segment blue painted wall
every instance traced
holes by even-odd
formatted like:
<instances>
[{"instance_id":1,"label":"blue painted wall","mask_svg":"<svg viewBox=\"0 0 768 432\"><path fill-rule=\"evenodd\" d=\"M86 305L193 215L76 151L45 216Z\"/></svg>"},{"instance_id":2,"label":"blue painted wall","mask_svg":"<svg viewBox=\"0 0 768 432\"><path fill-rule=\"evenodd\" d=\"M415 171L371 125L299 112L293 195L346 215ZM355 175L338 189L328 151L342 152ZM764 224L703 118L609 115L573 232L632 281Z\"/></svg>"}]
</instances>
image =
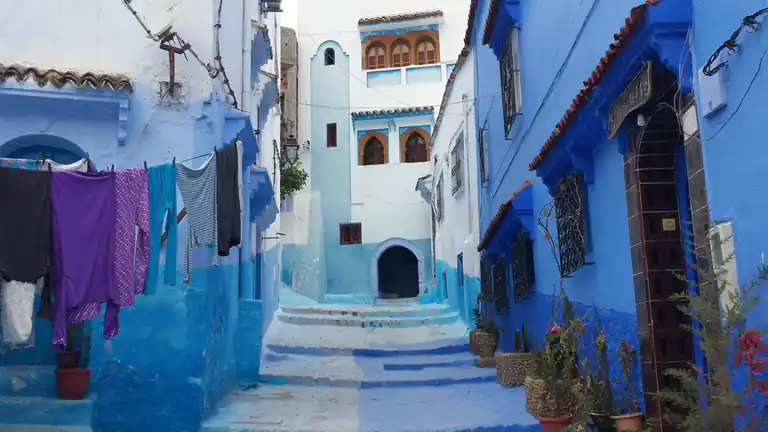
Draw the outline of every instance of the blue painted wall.
<instances>
[{"instance_id":1,"label":"blue painted wall","mask_svg":"<svg viewBox=\"0 0 768 432\"><path fill-rule=\"evenodd\" d=\"M480 0L471 43L476 56L475 77L475 114L478 127L485 129L487 183L479 188L480 226L483 234L501 204L527 180L532 179L534 218L552 199L543 183L528 168L528 164L539 151L606 50L636 2L631 0L566 2L520 2L516 23L519 27L522 93L522 115L517 117L509 134L505 136L501 104L501 90L498 59L490 47L482 45L482 36L488 12L488 0ZM587 260L595 263L578 270L565 284L568 295L582 313L595 306L607 331L612 362L612 375L617 376L619 367L614 355L619 340L624 338L638 349L638 341L623 171L623 160L617 143L604 139L603 143L596 143L591 156L594 162L594 180L587 188L592 247ZM559 285L557 268L548 244L537 231L534 242L535 277L534 294L518 303L511 300L509 310L496 318L505 331L501 334L500 351L512 351L514 331L526 323L526 331L539 340L547 330L553 294ZM503 253L508 251L510 237L486 252ZM556 233L554 220L549 228ZM501 24L510 28L512 23L508 21ZM552 30L557 28L557 37L553 37Z\"/></svg>"},{"instance_id":2,"label":"blue painted wall","mask_svg":"<svg viewBox=\"0 0 768 432\"><path fill-rule=\"evenodd\" d=\"M708 195L712 220L731 220L733 224L733 235L739 283L744 283L753 277L768 248L768 227L765 223L768 205L760 196L766 182L765 169L768 165L768 153L764 151L763 124L768 95L768 74L763 66L761 73L757 73L762 58L768 56L768 34L763 26L762 31L755 33L742 33L738 41L741 47L740 53L733 56L724 55L729 65L724 71L726 100L727 106L710 117L701 118L703 110L699 107L699 120ZM737 29L743 17L767 6L763 0L747 0L727 5L711 0L704 0L693 3L694 21L692 50L694 71L698 71L719 46ZM764 294L761 304L749 318L749 325L762 328L768 325L768 317L764 312L768 306L768 300Z\"/></svg>"}]
</instances>

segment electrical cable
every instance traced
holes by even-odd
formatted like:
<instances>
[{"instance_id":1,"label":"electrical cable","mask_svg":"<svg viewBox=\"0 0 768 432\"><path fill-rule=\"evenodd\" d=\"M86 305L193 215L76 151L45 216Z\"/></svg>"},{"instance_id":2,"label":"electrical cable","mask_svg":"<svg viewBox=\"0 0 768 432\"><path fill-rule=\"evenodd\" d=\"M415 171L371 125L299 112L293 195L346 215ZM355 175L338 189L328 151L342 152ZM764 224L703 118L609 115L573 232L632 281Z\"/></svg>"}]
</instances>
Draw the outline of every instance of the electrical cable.
<instances>
[{"instance_id":1,"label":"electrical cable","mask_svg":"<svg viewBox=\"0 0 768 432\"><path fill-rule=\"evenodd\" d=\"M743 18L742 23L732 34L730 38L723 43L710 57L702 69L705 76L713 76L721 69L727 66L728 62L724 60L715 66L712 66L718 59L723 51L727 49L730 53L739 52L740 46L737 40L743 30L747 28L747 32L758 32L760 24L756 19L762 15L768 13L768 7L759 10L756 12Z\"/></svg>"},{"instance_id":2,"label":"electrical cable","mask_svg":"<svg viewBox=\"0 0 768 432\"><path fill-rule=\"evenodd\" d=\"M222 61L220 46L220 30L222 26L221 24L223 0L220 0L218 5L217 20L214 26L214 33L216 54L214 59L218 64L218 68L222 75L224 84L228 93L232 100L231 105L236 109L240 110L235 93L231 85L225 68Z\"/></svg>"}]
</instances>

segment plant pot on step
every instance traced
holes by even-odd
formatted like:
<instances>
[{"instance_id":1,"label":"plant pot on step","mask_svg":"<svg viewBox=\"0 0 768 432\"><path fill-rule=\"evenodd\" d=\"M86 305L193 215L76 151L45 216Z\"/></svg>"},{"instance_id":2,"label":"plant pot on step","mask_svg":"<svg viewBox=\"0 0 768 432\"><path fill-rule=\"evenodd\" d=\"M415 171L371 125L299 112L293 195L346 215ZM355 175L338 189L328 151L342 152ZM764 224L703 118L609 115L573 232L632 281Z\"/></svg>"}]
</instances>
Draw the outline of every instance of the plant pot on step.
<instances>
[{"instance_id":1,"label":"plant pot on step","mask_svg":"<svg viewBox=\"0 0 768 432\"><path fill-rule=\"evenodd\" d=\"M615 428L617 431L626 432L638 432L642 431L643 421L643 413L631 413L612 417Z\"/></svg>"},{"instance_id":2,"label":"plant pot on step","mask_svg":"<svg viewBox=\"0 0 768 432\"><path fill-rule=\"evenodd\" d=\"M538 418L540 423L541 432L562 432L571 422L571 417L569 416L562 417L556 418L548 418L539 416Z\"/></svg>"},{"instance_id":3,"label":"plant pot on step","mask_svg":"<svg viewBox=\"0 0 768 432\"><path fill-rule=\"evenodd\" d=\"M479 331L476 336L479 349L479 356L487 358L493 357L497 347L498 342L496 335L483 331Z\"/></svg>"},{"instance_id":4,"label":"plant pot on step","mask_svg":"<svg viewBox=\"0 0 768 432\"><path fill-rule=\"evenodd\" d=\"M497 382L505 387L509 387L520 386L524 384L526 377L533 374L535 367L534 358L532 353L501 353L496 355Z\"/></svg>"},{"instance_id":5,"label":"plant pot on step","mask_svg":"<svg viewBox=\"0 0 768 432\"><path fill-rule=\"evenodd\" d=\"M586 413L586 432L614 432L613 423L611 416L607 414L595 413Z\"/></svg>"},{"instance_id":6,"label":"plant pot on step","mask_svg":"<svg viewBox=\"0 0 768 432\"><path fill-rule=\"evenodd\" d=\"M70 369L77 368L79 359L79 353L72 351L67 351L63 352L60 352L56 354L58 368L63 369Z\"/></svg>"},{"instance_id":7,"label":"plant pot on step","mask_svg":"<svg viewBox=\"0 0 768 432\"><path fill-rule=\"evenodd\" d=\"M55 371L56 375L56 385L58 392L60 398L68 400L83 400L88 390L91 371L85 368L71 368L69 369L58 369Z\"/></svg>"},{"instance_id":8,"label":"plant pot on step","mask_svg":"<svg viewBox=\"0 0 768 432\"><path fill-rule=\"evenodd\" d=\"M469 348L470 352L476 355L480 355L480 349L477 338L478 333L482 331L478 330L480 329L474 328L470 331L469 336Z\"/></svg>"}]
</instances>

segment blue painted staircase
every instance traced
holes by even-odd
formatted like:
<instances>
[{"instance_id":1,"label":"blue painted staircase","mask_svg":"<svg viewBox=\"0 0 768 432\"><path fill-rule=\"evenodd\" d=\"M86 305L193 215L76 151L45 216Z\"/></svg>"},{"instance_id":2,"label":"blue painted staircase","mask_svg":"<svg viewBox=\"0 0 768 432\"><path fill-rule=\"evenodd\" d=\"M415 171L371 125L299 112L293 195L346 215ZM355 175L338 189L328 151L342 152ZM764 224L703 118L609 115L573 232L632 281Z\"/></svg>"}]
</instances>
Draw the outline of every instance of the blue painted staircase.
<instances>
[{"instance_id":1,"label":"blue painted staircase","mask_svg":"<svg viewBox=\"0 0 768 432\"><path fill-rule=\"evenodd\" d=\"M494 431L531 432L539 430L538 422L524 409L524 392L522 388L508 389L496 384L496 370L474 367L474 356L468 352L468 335L466 327L455 312L443 305L333 305L281 306L263 340L259 382L250 388L233 393L216 416L203 425L203 432L369 432L380 431L393 432Z\"/></svg>"},{"instance_id":2,"label":"blue painted staircase","mask_svg":"<svg viewBox=\"0 0 768 432\"><path fill-rule=\"evenodd\" d=\"M59 399L56 392L55 377L55 368L51 366L1 366L0 371L0 432L91 432L91 422L93 411L93 404L91 400L69 401Z\"/></svg>"}]
</instances>

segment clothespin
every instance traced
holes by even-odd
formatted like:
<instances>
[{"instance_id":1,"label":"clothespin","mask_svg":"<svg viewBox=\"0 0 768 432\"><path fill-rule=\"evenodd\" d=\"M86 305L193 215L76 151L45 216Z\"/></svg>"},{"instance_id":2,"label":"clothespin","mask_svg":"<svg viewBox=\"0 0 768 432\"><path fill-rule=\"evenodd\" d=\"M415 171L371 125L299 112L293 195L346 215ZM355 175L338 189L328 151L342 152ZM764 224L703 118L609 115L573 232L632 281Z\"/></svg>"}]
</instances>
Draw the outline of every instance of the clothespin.
<instances>
[{"instance_id":1,"label":"clothespin","mask_svg":"<svg viewBox=\"0 0 768 432\"><path fill-rule=\"evenodd\" d=\"M89 155L88 151L87 153L86 151L85 157L86 161L89 161L90 160Z\"/></svg>"},{"instance_id":2,"label":"clothespin","mask_svg":"<svg viewBox=\"0 0 768 432\"><path fill-rule=\"evenodd\" d=\"M111 171L114 172L114 163L111 167Z\"/></svg>"},{"instance_id":3,"label":"clothespin","mask_svg":"<svg viewBox=\"0 0 768 432\"><path fill-rule=\"evenodd\" d=\"M147 163L148 162L144 161L144 165L145 171L148 171Z\"/></svg>"},{"instance_id":4,"label":"clothespin","mask_svg":"<svg viewBox=\"0 0 768 432\"><path fill-rule=\"evenodd\" d=\"M176 157L174 157L173 160L173 162L172 162L175 167L176 163Z\"/></svg>"},{"instance_id":5,"label":"clothespin","mask_svg":"<svg viewBox=\"0 0 768 432\"><path fill-rule=\"evenodd\" d=\"M50 163L48 163L48 171L51 172L52 172L52 164Z\"/></svg>"}]
</instances>

